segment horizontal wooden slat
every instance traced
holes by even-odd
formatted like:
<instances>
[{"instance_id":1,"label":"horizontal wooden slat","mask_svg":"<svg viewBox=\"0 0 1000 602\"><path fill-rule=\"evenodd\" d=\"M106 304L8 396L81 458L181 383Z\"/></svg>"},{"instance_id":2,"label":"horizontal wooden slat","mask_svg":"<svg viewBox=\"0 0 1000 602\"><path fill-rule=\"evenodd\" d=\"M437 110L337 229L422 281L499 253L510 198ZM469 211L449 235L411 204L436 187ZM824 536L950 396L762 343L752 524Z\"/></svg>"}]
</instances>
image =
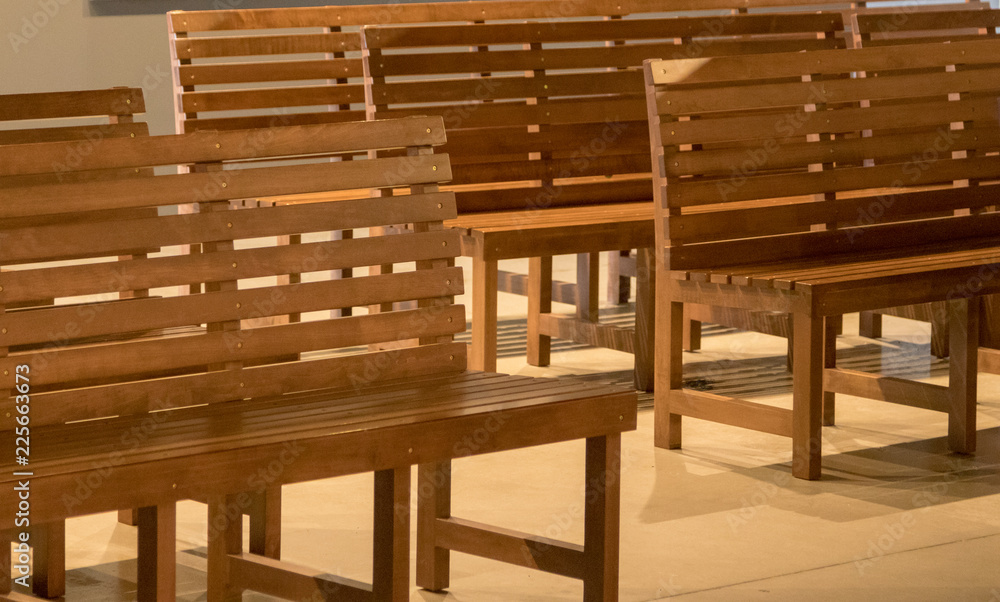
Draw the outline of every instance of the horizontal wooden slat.
<instances>
[{"instance_id":1,"label":"horizontal wooden slat","mask_svg":"<svg viewBox=\"0 0 1000 602\"><path fill-rule=\"evenodd\" d=\"M560 96L634 93L641 89L642 75L638 70L548 75L539 75L531 78L508 76L499 77L402 81L372 85L373 101L378 104L388 104L426 102L461 102L476 99L550 98Z\"/></svg>"},{"instance_id":2,"label":"horizontal wooden slat","mask_svg":"<svg viewBox=\"0 0 1000 602\"><path fill-rule=\"evenodd\" d=\"M366 118L365 110L348 110L301 113L281 112L258 115L231 117L219 117L186 119L182 122L185 133L210 130L230 130L253 129L307 125L329 123L340 123L362 121Z\"/></svg>"},{"instance_id":3,"label":"horizontal wooden slat","mask_svg":"<svg viewBox=\"0 0 1000 602\"><path fill-rule=\"evenodd\" d=\"M480 0L453 4L431 2L390 5L345 5L252 10L240 9L201 11L173 11L167 14L174 32L188 32L307 27L317 27L424 22L434 22L546 18L550 19L589 16L625 15L643 13L662 13L665 6L658 0L594 0L586 2L561 2L555 5L549 0L527 0L515 2L499 2ZM690 11L746 8L750 4L745 0L681 0L671 3L671 11ZM845 3L822 0L754 0L752 8L807 6L811 7L826 6L841 8Z\"/></svg>"},{"instance_id":4,"label":"horizontal wooden slat","mask_svg":"<svg viewBox=\"0 0 1000 602\"><path fill-rule=\"evenodd\" d=\"M109 138L101 142L101 152L90 152L65 166L64 171L202 163L323 153L333 153L439 144L446 141L440 118L424 117L401 121L374 121L358 123L308 125L269 129L265 131L201 132L180 136L163 136L128 138ZM57 162L63 162L76 146L75 142L54 142L33 148L30 154L14 148L0 148L0 176L53 172Z\"/></svg>"},{"instance_id":5,"label":"horizontal wooden slat","mask_svg":"<svg viewBox=\"0 0 1000 602\"><path fill-rule=\"evenodd\" d=\"M124 261L7 272L4 277L0 300L4 304L45 299L114 292L205 282L213 282L394 263L456 257L459 252L459 232L433 231L427 233L315 243L146 259L142 261Z\"/></svg>"},{"instance_id":6,"label":"horizontal wooden slat","mask_svg":"<svg viewBox=\"0 0 1000 602\"><path fill-rule=\"evenodd\" d=\"M974 187L911 192L901 191L885 191L864 196L822 201L786 202L763 204L759 206L726 211L724 220L717 212L710 211L670 217L667 232L673 244L731 238L770 235L800 230L814 224L845 223L853 226L894 220L908 215L915 216L936 211L946 211L967 208L978 209L996 204L996 193L988 188Z\"/></svg>"},{"instance_id":7,"label":"horizontal wooden slat","mask_svg":"<svg viewBox=\"0 0 1000 602\"><path fill-rule=\"evenodd\" d=\"M962 28L1000 27L1000 10L931 10L889 14L857 14L858 33L885 34L912 31L931 31L943 36L949 35L947 31Z\"/></svg>"},{"instance_id":8,"label":"horizontal wooden slat","mask_svg":"<svg viewBox=\"0 0 1000 602\"><path fill-rule=\"evenodd\" d=\"M794 196L852 190L876 189L883 187L921 186L939 184L970 178L990 179L1000 177L1000 164L989 156L963 159L942 158L920 165L915 162L896 163L869 167L850 167L806 173L804 170L792 173L759 175L747 178L743 176L691 182L681 190L671 192L670 207L686 207L724 202Z\"/></svg>"},{"instance_id":9,"label":"horizontal wooden slat","mask_svg":"<svg viewBox=\"0 0 1000 602\"><path fill-rule=\"evenodd\" d=\"M373 598L371 585L292 564L287 561L280 561L266 557L247 553L227 556L232 582L251 591L298 600L325 599L335 592L338 600L346 602L371 602Z\"/></svg>"},{"instance_id":10,"label":"horizontal wooden slat","mask_svg":"<svg viewBox=\"0 0 1000 602\"><path fill-rule=\"evenodd\" d=\"M337 190L389 187L451 179L450 168L446 155L420 155L420 156L257 168L206 173L181 174L82 184L61 184L0 190L0 217L15 217L117 208L172 205L199 202L264 197Z\"/></svg>"},{"instance_id":11,"label":"horizontal wooden slat","mask_svg":"<svg viewBox=\"0 0 1000 602\"><path fill-rule=\"evenodd\" d=\"M242 369L201 373L141 381L38 393L32 395L32 422L38 426L160 410L252 398L275 396L297 391L349 387L356 389L370 384L375 379L406 379L450 371L458 372L465 369L467 344L463 343L446 343L357 354L339 357L248 367ZM2 409L8 409L13 400L7 400Z\"/></svg>"},{"instance_id":12,"label":"horizontal wooden slat","mask_svg":"<svg viewBox=\"0 0 1000 602\"><path fill-rule=\"evenodd\" d=\"M789 260L805 256L824 256L850 252L865 253L893 248L962 240L966 238L973 240L994 235L1000 224L1000 214L986 214L984 215L934 219L920 222L883 224L786 235L761 244L759 239L743 239L696 245L683 245L669 249L671 269L683 270L719 264L722 257L727 264L737 265L744 261L751 264Z\"/></svg>"},{"instance_id":13,"label":"horizontal wooden slat","mask_svg":"<svg viewBox=\"0 0 1000 602\"><path fill-rule=\"evenodd\" d=\"M529 132L525 125L500 126L484 131L480 129L455 129L448 132L448 142L439 149L450 155L453 165L468 158L469 163L481 157L534 152L547 152L564 156L585 156L625 150L648 153L649 141L646 120L640 121L615 121L587 124L554 125L538 132Z\"/></svg>"},{"instance_id":14,"label":"horizontal wooden slat","mask_svg":"<svg viewBox=\"0 0 1000 602\"><path fill-rule=\"evenodd\" d=\"M52 332L59 332L76 339L155 330L187 325L249 319L335 308L358 307L377 304L458 295L463 292L461 268L450 269L390 274L260 288L163 298L144 298L81 306L64 306L0 314L0 345L6 347L39 343L51 343Z\"/></svg>"},{"instance_id":15,"label":"horizontal wooden slat","mask_svg":"<svg viewBox=\"0 0 1000 602\"><path fill-rule=\"evenodd\" d=\"M0 117L7 121L34 119L67 118L85 116L131 115L145 112L145 108L142 90L138 88L114 88L105 90L90 90L63 92L0 95Z\"/></svg>"},{"instance_id":16,"label":"horizontal wooden slat","mask_svg":"<svg viewBox=\"0 0 1000 602\"><path fill-rule=\"evenodd\" d=\"M886 377L842 368L840 369L825 369L823 376L824 389L833 392L942 412L948 412L950 407L948 387L893 377Z\"/></svg>"},{"instance_id":17,"label":"horizontal wooden slat","mask_svg":"<svg viewBox=\"0 0 1000 602\"><path fill-rule=\"evenodd\" d=\"M314 105L362 103L365 98L363 85L361 83L323 86L304 86L284 88L265 88L242 90L210 91L202 92L187 92L182 95L182 103L184 112L247 110L282 107L316 106Z\"/></svg>"},{"instance_id":18,"label":"horizontal wooden slat","mask_svg":"<svg viewBox=\"0 0 1000 602\"><path fill-rule=\"evenodd\" d=\"M766 56L736 55L703 59L668 61L651 61L650 66L655 85L688 84L700 84L726 81L775 79L800 76L804 73L817 74L837 74L855 71L874 72L903 69L922 69L952 64L995 64L996 42L989 40L961 42L935 47L934 52L910 52L904 55L892 52L891 47L864 48L845 53L834 50L805 53L777 53Z\"/></svg>"},{"instance_id":19,"label":"horizontal wooden slat","mask_svg":"<svg viewBox=\"0 0 1000 602\"><path fill-rule=\"evenodd\" d=\"M882 163L902 157L921 157L929 149L936 157L947 156L952 152L975 149L1000 148L1000 128L969 128L961 130L949 130L946 123L937 130L926 129L917 132L887 133L869 137L857 137L796 143L791 142L762 151L767 155L758 169L782 169L810 164L836 163L841 164L859 164L866 160ZM755 140L748 145L727 148L692 151L666 151L664 158L667 175L728 175L748 161L753 162L763 148ZM860 127L855 134L860 136Z\"/></svg>"},{"instance_id":20,"label":"horizontal wooden slat","mask_svg":"<svg viewBox=\"0 0 1000 602\"><path fill-rule=\"evenodd\" d=\"M555 187L540 186L511 188L507 189L460 191L456 192L456 200L460 214L479 213L507 210L534 210L579 205L596 205L606 203L632 203L652 200L652 190L649 177L624 180L612 180L605 182L587 182L562 184Z\"/></svg>"},{"instance_id":21,"label":"horizontal wooden slat","mask_svg":"<svg viewBox=\"0 0 1000 602\"><path fill-rule=\"evenodd\" d=\"M493 127L497 124L528 124L547 125L603 122L610 118L616 121L639 121L645 114L645 107L639 96L633 97L618 96L605 100L589 99L547 103L542 105L529 105L513 102L504 102L458 105L436 105L407 108L395 108L379 112L379 118L408 117L430 113L441 115L447 128Z\"/></svg>"},{"instance_id":22,"label":"horizontal wooden slat","mask_svg":"<svg viewBox=\"0 0 1000 602\"><path fill-rule=\"evenodd\" d=\"M359 77L363 75L362 63L360 58L333 58L318 60L280 61L212 64L178 65L178 74L180 82L186 86L195 86L213 84L249 83L280 81L314 80Z\"/></svg>"},{"instance_id":23,"label":"horizontal wooden slat","mask_svg":"<svg viewBox=\"0 0 1000 602\"><path fill-rule=\"evenodd\" d=\"M359 34L355 32L336 32L332 33L300 33L292 35L277 35L189 38L179 39L175 41L177 58L182 59L198 59L220 57L328 53L360 50L361 42Z\"/></svg>"},{"instance_id":24,"label":"horizontal wooden slat","mask_svg":"<svg viewBox=\"0 0 1000 602\"><path fill-rule=\"evenodd\" d=\"M107 124L88 126L76 126L10 130L0 130L0 145L71 141L81 141L76 150L76 154L83 155L89 146L105 138L140 136L148 136L148 125L142 121L131 123ZM63 162L68 163L75 159L73 152L68 152Z\"/></svg>"},{"instance_id":25,"label":"horizontal wooden slat","mask_svg":"<svg viewBox=\"0 0 1000 602\"><path fill-rule=\"evenodd\" d=\"M601 175L607 176L617 174L647 173L651 170L648 153L638 155L616 155L569 159L498 162L490 164L468 164L457 168L452 182L457 185L483 182L516 181Z\"/></svg>"},{"instance_id":26,"label":"horizontal wooden slat","mask_svg":"<svg viewBox=\"0 0 1000 602\"><path fill-rule=\"evenodd\" d=\"M263 207L239 211L186 214L167 216L148 216L144 219L131 219L119 227L110 228L106 220L119 220L127 218L116 214L106 215L102 221L0 230L0 242L4 247L4 259L7 264L48 261L74 256L99 256L122 255L131 250L153 247L162 247L228 239L245 239L296 234L328 229L325 224L335 223L343 229L364 228L391 224L445 220L456 218L454 193L441 192L415 195L402 195L380 199L378 213L371 211L371 199L338 199L334 202L312 202L283 206Z\"/></svg>"},{"instance_id":27,"label":"horizontal wooden slat","mask_svg":"<svg viewBox=\"0 0 1000 602\"><path fill-rule=\"evenodd\" d=\"M775 137L777 142L783 143L790 139L816 133L844 132L857 129L860 122L884 128L927 127L962 121L994 121L998 120L997 103L992 99L974 98L960 101L922 102L916 105L890 105L832 111L767 114L664 122L660 127L663 144L667 146L708 143L732 140Z\"/></svg>"},{"instance_id":28,"label":"horizontal wooden slat","mask_svg":"<svg viewBox=\"0 0 1000 602\"><path fill-rule=\"evenodd\" d=\"M564 48L533 50L517 50L482 52L437 52L414 54L383 54L371 72L377 76L496 72L522 70L602 68L617 68L638 67L645 59L668 56L684 57L693 52L706 56L723 56L767 52L787 52L808 49L843 48L843 40L766 40L751 41L718 41L695 50L688 46L671 43L643 43L618 46L599 46L588 48Z\"/></svg>"},{"instance_id":29,"label":"horizontal wooden slat","mask_svg":"<svg viewBox=\"0 0 1000 602\"><path fill-rule=\"evenodd\" d=\"M968 93L996 91L1000 88L1000 68L954 71L935 74L897 75L852 79L754 85L723 92L715 89L681 90L656 93L658 110L663 114L680 114L795 106L811 104L872 101L915 97L914 91L919 90L921 97L945 96L951 93Z\"/></svg>"},{"instance_id":30,"label":"horizontal wooden slat","mask_svg":"<svg viewBox=\"0 0 1000 602\"><path fill-rule=\"evenodd\" d=\"M496 560L577 579L583 578L586 565L584 561L583 546L568 543L552 539L454 517L443 519L436 519L434 528L436 545L443 548Z\"/></svg>"},{"instance_id":31,"label":"horizontal wooden slat","mask_svg":"<svg viewBox=\"0 0 1000 602\"><path fill-rule=\"evenodd\" d=\"M574 316L567 316L552 314L544 314L538 317L540 334L551 336L559 339L568 340L587 345L635 354L635 332L633 327L623 327L612 324L594 322L578 319Z\"/></svg>"},{"instance_id":32,"label":"horizontal wooden slat","mask_svg":"<svg viewBox=\"0 0 1000 602\"><path fill-rule=\"evenodd\" d=\"M732 35L806 33L843 30L843 17L838 13L815 14L795 14L769 15L764 14L727 16L719 18L709 24L704 16L602 21L552 21L541 23L490 23L474 25L424 25L365 28L367 47L374 49L408 48L432 46L479 46L495 44L533 44L564 42L712 37Z\"/></svg>"},{"instance_id":33,"label":"horizontal wooden slat","mask_svg":"<svg viewBox=\"0 0 1000 602\"><path fill-rule=\"evenodd\" d=\"M25 364L31 366L32 382L36 386L157 373L167 370L202 366L214 363L252 360L303 352L405 340L415 336L430 337L459 333L465 328L464 308L460 306L448 306L441 308L417 309L265 327L244 331L227 331L176 337L14 354L0 360L0 364L12 374L16 365ZM129 363L122 363L121 357L130 357Z\"/></svg>"},{"instance_id":34,"label":"horizontal wooden slat","mask_svg":"<svg viewBox=\"0 0 1000 602\"><path fill-rule=\"evenodd\" d=\"M673 413L787 437L792 437L792 411L787 409L704 392L684 389L686 390L671 390L669 397L669 412Z\"/></svg>"}]
</instances>

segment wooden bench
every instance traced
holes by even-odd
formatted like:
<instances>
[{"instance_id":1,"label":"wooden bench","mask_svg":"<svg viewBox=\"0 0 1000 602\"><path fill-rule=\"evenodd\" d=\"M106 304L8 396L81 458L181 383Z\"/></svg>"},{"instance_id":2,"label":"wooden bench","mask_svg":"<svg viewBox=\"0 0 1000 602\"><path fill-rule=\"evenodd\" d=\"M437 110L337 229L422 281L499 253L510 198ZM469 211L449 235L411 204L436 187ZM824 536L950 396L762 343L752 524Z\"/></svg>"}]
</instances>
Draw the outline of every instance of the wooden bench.
<instances>
[{"instance_id":1,"label":"wooden bench","mask_svg":"<svg viewBox=\"0 0 1000 602\"><path fill-rule=\"evenodd\" d=\"M652 208L649 185L648 133L638 65L652 55L705 56L847 46L839 13L635 18L609 13L604 20L567 19L550 22L365 26L370 114L376 118L432 112L444 116L450 139L446 148L453 160L459 217L445 224L463 231L463 254L473 257L473 362L487 370L495 365L496 298L499 259L529 258L528 363L547 366L551 336L636 353L637 387L649 389L652 363L651 280L640 278L636 306L638 330L598 322L596 286L589 289L589 299L582 299L580 283L595 279L599 252L639 247L644 274L652 274ZM590 259L578 265L575 316L553 313L552 301L565 301L552 292L552 256L574 253ZM730 318L744 326L752 323L735 311Z\"/></svg>"},{"instance_id":2,"label":"wooden bench","mask_svg":"<svg viewBox=\"0 0 1000 602\"><path fill-rule=\"evenodd\" d=\"M73 141L65 156L56 163L54 174L0 177L0 188L28 185L50 177L60 181L114 177L121 175L118 170L91 172L73 172L69 166L92 152L107 138L148 136L147 123L135 121L135 117L145 112L142 90L137 88L115 88L111 89L0 95L0 141L0 145L37 143L59 141ZM39 542L33 561L33 591L43 597L57 597L65 592L64 565L65 524L60 520L35 530L32 535ZM147 209L127 209L114 214L123 219L150 216ZM46 217L12 220L4 227L44 224ZM147 296L147 290L132 290L118 293L122 298ZM20 307L52 305L53 299L35 299ZM132 510L124 510L121 515L129 523L132 519ZM23 127L30 122L32 127Z\"/></svg>"},{"instance_id":3,"label":"wooden bench","mask_svg":"<svg viewBox=\"0 0 1000 602\"><path fill-rule=\"evenodd\" d=\"M2 460L4 488L29 479L31 526L55 524L69 517L130 507L139 507L139 600L174 599L174 502L187 498L209 501L208 600L230 599L245 589L295 599L332 593L372 600L408 600L410 466L419 464L418 585L439 591L448 586L448 550L471 553L581 579L586 600L616 600L620 433L636 428L636 394L604 385L468 372L464 345L451 340L464 326L464 309L449 300L463 291L462 269L448 266L459 251L460 237L441 223L455 215L454 196L436 188L452 176L447 156L432 151L446 139L441 118L413 119L107 140L74 171L189 166L190 173L11 187L0 190L0 220L45 218L47 223L2 229L6 261L16 268L0 276L0 354L7 414L28 416L31 448L27 467ZM371 586L331 578L242 550L242 518L254 496L289 483L375 471L374 577ZM585 540L582 546L491 527L450 516L450 461L456 457L586 438ZM0 177L46 175L71 144L51 143L0 149ZM232 199L322 192L335 188L384 190L383 197L234 210ZM372 233L371 237L241 249L238 241L285 235L305 235L331 226ZM277 276L371 266L394 265L396 273L275 285ZM102 211L175 206L196 200L200 213L121 219L100 216ZM21 537L16 496L0 498L0 530L6 539ZM190 295L106 300L122 291L172 288L203 283ZM157 254L126 261L117 259L136 250L201 243L202 254ZM4 555L0 596L20 601L25 594L10 594L11 556ZM260 326L249 318L300 313L302 322ZM42 347L54 325L64 324L70 335L58 345ZM410 233L383 236L377 227L392 223L413 223ZM38 297L56 299L57 306L12 309ZM406 148L402 156L367 160L367 152ZM100 260L83 265L48 263L66 257ZM354 316L330 318L327 310L352 307ZM246 478L262 470L272 478L262 485ZM392 310L400 301L417 301L413 309ZM461 442L475 434L475 449Z\"/></svg>"},{"instance_id":4,"label":"wooden bench","mask_svg":"<svg viewBox=\"0 0 1000 602\"><path fill-rule=\"evenodd\" d=\"M1000 180L997 98L1000 94L1000 41L981 41L690 60L649 61L645 68L651 127L661 273L657 281L658 343L655 436L657 447L680 447L682 415L701 418L792 438L794 476L816 480L821 474L821 423L824 411L832 412L836 392L946 412L949 416L949 446L965 454L975 450L979 297L1000 291L1000 249L997 245L996 189L986 183ZM681 343L682 302L785 311L793 315L794 348L791 410L683 388ZM948 302L951 348L949 385L945 387L837 368L830 318L851 312L937 301ZM855 223L859 212L871 216L871 223Z\"/></svg>"},{"instance_id":5,"label":"wooden bench","mask_svg":"<svg viewBox=\"0 0 1000 602\"><path fill-rule=\"evenodd\" d=\"M852 28L859 47L872 47L899 44L910 44L936 42L951 42L997 36L997 29L1000 25L1000 10L992 9L986 4L972 2L958 5L922 7L911 6L868 11L854 15ZM944 303L932 303L863 313L860 332L864 337L877 338L882 336L881 315L890 315L929 322L931 326L931 352L938 357L947 357L949 336L946 319L947 311ZM981 346L1000 349L1000 325L994 322L996 298L986 297L982 301Z\"/></svg>"},{"instance_id":6,"label":"wooden bench","mask_svg":"<svg viewBox=\"0 0 1000 602\"><path fill-rule=\"evenodd\" d=\"M607 0L542 1L433 3L339 6L308 8L173 12L169 14L178 131L193 131L201 128L220 129L345 120L357 117L363 108L360 99L362 67L356 25L444 22L508 22L512 19L557 20L671 12L702 15L702 19L687 21L700 27L693 37L699 38L698 52L720 24L729 20L719 9L746 10L744 3L721 0L707 2L645 0L620 2ZM590 322L597 310L597 262L589 254L578 258L579 284L553 282L552 299L576 305L577 315L587 318L570 323L554 315L544 317L557 331L575 327L584 340L627 350L634 346L630 330L618 330ZM491 320L474 320L472 365L485 369L495 368L495 330ZM526 294L529 285L524 275L496 270L496 287L473 305L488 310L495 306L496 291ZM777 334L788 333L785 317L747 316L731 313L744 320L737 325L764 327ZM752 7L818 6L824 3L789 0L758 0ZM644 389L651 381L648 368L640 377ZM617 268L619 252L611 253L610 267ZM646 240L652 241L651 229L645 224ZM727 40L723 47L741 48ZM676 50L693 50L691 43ZM639 198L648 202L648 194L643 191ZM486 277L485 282L492 286L494 278Z\"/></svg>"}]
</instances>

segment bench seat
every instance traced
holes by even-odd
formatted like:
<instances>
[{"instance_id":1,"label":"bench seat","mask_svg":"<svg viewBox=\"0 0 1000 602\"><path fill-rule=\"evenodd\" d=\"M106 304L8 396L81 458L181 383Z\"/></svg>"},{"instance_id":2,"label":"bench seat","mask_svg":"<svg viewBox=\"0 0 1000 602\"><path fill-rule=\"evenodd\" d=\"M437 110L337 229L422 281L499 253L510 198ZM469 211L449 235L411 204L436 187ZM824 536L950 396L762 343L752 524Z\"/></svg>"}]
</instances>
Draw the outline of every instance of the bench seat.
<instances>
[{"instance_id":1,"label":"bench seat","mask_svg":"<svg viewBox=\"0 0 1000 602\"><path fill-rule=\"evenodd\" d=\"M604 435L607 424L619 423L624 431L635 427L635 396L620 389L576 382L465 371L454 374L389 380L358 388L340 388L229 403L210 404L168 411L154 417L156 428L148 428L151 415L137 415L36 428L32 434L33 450L32 519L43 523L64 515L64 494L76 490L80 476L86 476L120 450L123 433L143 433L101 487L72 508L74 515L159 504L166 498L180 500L217 492L226 493L246 487L247 479L287 448L293 460L271 484L304 481L470 455L473 450L457 434L473 433L485 424L492 425L489 441L476 440L476 454L515 448L526 438L539 444ZM12 529L17 500L6 497L1 529ZM147 477L141 490L127 486L142 474L158 474L154 484ZM5 486L15 482L13 463L4 462Z\"/></svg>"}]
</instances>

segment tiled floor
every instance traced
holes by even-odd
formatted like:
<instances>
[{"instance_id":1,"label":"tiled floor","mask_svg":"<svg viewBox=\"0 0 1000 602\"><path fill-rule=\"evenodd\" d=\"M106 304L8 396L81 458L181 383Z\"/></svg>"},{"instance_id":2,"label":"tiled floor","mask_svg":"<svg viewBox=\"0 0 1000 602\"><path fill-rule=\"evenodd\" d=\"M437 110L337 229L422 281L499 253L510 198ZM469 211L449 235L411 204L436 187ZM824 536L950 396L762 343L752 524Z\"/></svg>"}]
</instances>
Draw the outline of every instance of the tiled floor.
<instances>
[{"instance_id":1,"label":"tiled floor","mask_svg":"<svg viewBox=\"0 0 1000 602\"><path fill-rule=\"evenodd\" d=\"M975 456L958 456L947 452L945 415L842 396L838 398L838 426L824 429L824 479L813 483L790 478L790 443L786 439L693 420L686 421L683 451L655 450L652 444L652 410L640 410L638 430L623 437L621 540L621 599L628 602L670 598L694 601L735 600L960 600L1000 602L1000 375L980 377L979 450ZM456 462L453 514L582 542L582 521L576 509L582 497L583 443L577 442L476 458ZM284 558L357 579L370 578L372 476L359 476L285 487ZM707 331L703 351L686 357L688 374L716 390L737 391L758 400L788 405L791 381L784 367L783 340L715 328ZM135 529L116 524L111 514L71 520L68 535L70 600L134 600ZM580 600L582 589L577 582L466 556L454 555L450 594L440 595L413 589L410 600L501 601ZM947 379L945 364L928 357L928 325L887 318L885 340L873 341L857 338L856 317L849 317L838 346L842 363L860 369L878 368L939 383ZM517 350L517 324L510 321L499 369L519 374L564 376L608 373L600 378L628 380L631 356L572 345L558 346L550 369L530 368ZM205 600L205 510L199 503L182 503L179 508L179 599ZM524 313L523 301L504 297L500 311L508 316ZM572 264L560 262L557 271L572 271ZM246 600L270 599L247 594Z\"/></svg>"}]
</instances>

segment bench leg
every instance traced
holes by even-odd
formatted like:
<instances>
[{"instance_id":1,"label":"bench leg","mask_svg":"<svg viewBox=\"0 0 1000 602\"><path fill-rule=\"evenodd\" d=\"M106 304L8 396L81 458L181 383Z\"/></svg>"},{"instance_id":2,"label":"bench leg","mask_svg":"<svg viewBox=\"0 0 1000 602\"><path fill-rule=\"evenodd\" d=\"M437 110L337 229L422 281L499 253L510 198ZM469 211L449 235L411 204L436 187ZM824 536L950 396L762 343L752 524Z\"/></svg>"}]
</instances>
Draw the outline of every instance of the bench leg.
<instances>
[{"instance_id":1,"label":"bench leg","mask_svg":"<svg viewBox=\"0 0 1000 602\"><path fill-rule=\"evenodd\" d=\"M271 486L260 492L253 492L250 510L250 552L273 559L280 559L281 535L281 486Z\"/></svg>"},{"instance_id":2,"label":"bench leg","mask_svg":"<svg viewBox=\"0 0 1000 602\"><path fill-rule=\"evenodd\" d=\"M53 598L65 595L65 520L41 525L32 536L33 549L32 554L33 573L32 582L33 593L37 596L45 598Z\"/></svg>"},{"instance_id":3,"label":"bench leg","mask_svg":"<svg viewBox=\"0 0 1000 602\"><path fill-rule=\"evenodd\" d=\"M484 260L478 257L473 257L472 314L472 343L469 358L469 367L474 370L496 372L497 350L497 294L498 262L494 260Z\"/></svg>"},{"instance_id":4,"label":"bench leg","mask_svg":"<svg viewBox=\"0 0 1000 602\"><path fill-rule=\"evenodd\" d=\"M819 479L821 474L822 440L821 424L823 408L823 390L822 381L825 323L823 318L794 312L792 325L793 353L793 423L792 427L793 461L792 472L795 477L812 480Z\"/></svg>"},{"instance_id":5,"label":"bench leg","mask_svg":"<svg viewBox=\"0 0 1000 602\"><path fill-rule=\"evenodd\" d=\"M876 339L882 337L882 315L873 311L863 311L859 313L859 335L866 338Z\"/></svg>"},{"instance_id":6,"label":"bench leg","mask_svg":"<svg viewBox=\"0 0 1000 602\"><path fill-rule=\"evenodd\" d=\"M685 320L683 326L683 350L690 352L694 352L700 350L702 329L702 322L695 320Z\"/></svg>"},{"instance_id":7,"label":"bench leg","mask_svg":"<svg viewBox=\"0 0 1000 602\"><path fill-rule=\"evenodd\" d=\"M375 472L373 579L372 599L376 602L406 602L409 598L409 530L410 508L410 466L402 468L383 470Z\"/></svg>"},{"instance_id":8,"label":"bench leg","mask_svg":"<svg viewBox=\"0 0 1000 602\"><path fill-rule=\"evenodd\" d=\"M836 343L838 334L842 329L843 316L832 316L825 319L825 327L823 357L823 366L827 369L831 369L836 368ZM835 406L836 402L834 392L823 390L823 409L822 426L834 426L836 413Z\"/></svg>"},{"instance_id":9,"label":"bench leg","mask_svg":"<svg viewBox=\"0 0 1000 602\"><path fill-rule=\"evenodd\" d=\"M584 546L585 564L584 591L583 602L617 602L618 596L620 510L620 473L621 469L620 448L621 436L617 435L588 438L586 444L586 498Z\"/></svg>"},{"instance_id":10,"label":"bench leg","mask_svg":"<svg viewBox=\"0 0 1000 602\"><path fill-rule=\"evenodd\" d=\"M599 318L599 293L598 289L600 253L579 253L577 257L577 262L575 294L576 315L578 319L591 322L597 322Z\"/></svg>"},{"instance_id":11,"label":"bench leg","mask_svg":"<svg viewBox=\"0 0 1000 602\"><path fill-rule=\"evenodd\" d=\"M656 322L659 327L656 330L655 356L654 419L654 443L657 448L676 449L681 447L682 433L682 415L669 413L669 401L672 391L681 389L683 384L683 358L682 341L683 303L669 301L667 286L669 283L667 278L660 278L657 282Z\"/></svg>"},{"instance_id":12,"label":"bench leg","mask_svg":"<svg viewBox=\"0 0 1000 602\"><path fill-rule=\"evenodd\" d=\"M450 565L450 553L448 549L437 546L437 519L451 517L451 461L439 463L418 465L417 552L416 582L418 587L432 591L443 591L449 587Z\"/></svg>"},{"instance_id":13,"label":"bench leg","mask_svg":"<svg viewBox=\"0 0 1000 602\"><path fill-rule=\"evenodd\" d=\"M608 303L616 305L622 305L627 304L631 295L631 281L628 275L623 275L622 264L622 260L627 260L631 254L629 250L622 250L608 252Z\"/></svg>"},{"instance_id":14,"label":"bench leg","mask_svg":"<svg viewBox=\"0 0 1000 602\"><path fill-rule=\"evenodd\" d=\"M655 324L656 301L655 297L656 275L655 254L652 248L638 249L636 269L637 283L635 316L634 369L634 385L638 391L652 391L654 386Z\"/></svg>"},{"instance_id":15,"label":"bench leg","mask_svg":"<svg viewBox=\"0 0 1000 602\"><path fill-rule=\"evenodd\" d=\"M242 550L242 511L236 494L228 496L212 496L208 501L208 528L207 579L208 583L207 602L239 602L242 598L242 592L232 581L230 555L240 554Z\"/></svg>"},{"instance_id":16,"label":"bench leg","mask_svg":"<svg viewBox=\"0 0 1000 602\"><path fill-rule=\"evenodd\" d=\"M540 316L552 313L552 256L545 257L533 257L529 259L528 284L527 288L528 302L527 333L527 364L534 366L546 366L550 365L551 337L540 333Z\"/></svg>"},{"instance_id":17,"label":"bench leg","mask_svg":"<svg viewBox=\"0 0 1000 602\"><path fill-rule=\"evenodd\" d=\"M12 532L0 532L0 594L6 594L11 592L12 586L12 574L11 555Z\"/></svg>"},{"instance_id":18,"label":"bench leg","mask_svg":"<svg viewBox=\"0 0 1000 602\"><path fill-rule=\"evenodd\" d=\"M138 525L138 509L122 509L118 511L118 522L121 524L134 527Z\"/></svg>"},{"instance_id":19,"label":"bench leg","mask_svg":"<svg viewBox=\"0 0 1000 602\"><path fill-rule=\"evenodd\" d=\"M176 583L176 504L172 502L157 506L146 507L138 509L138 538L137 599L141 602L171 602L175 599Z\"/></svg>"},{"instance_id":20,"label":"bench leg","mask_svg":"<svg viewBox=\"0 0 1000 602\"><path fill-rule=\"evenodd\" d=\"M938 358L944 358L949 356L950 352L950 341L949 324L947 316L947 312L935 311L935 304L931 304L931 351L932 355Z\"/></svg>"},{"instance_id":21,"label":"bench leg","mask_svg":"<svg viewBox=\"0 0 1000 602\"><path fill-rule=\"evenodd\" d=\"M978 297L948 301L950 344L950 371L948 391L950 398L948 447L953 451L961 453L973 453L976 447L976 418L980 301Z\"/></svg>"}]
</instances>

